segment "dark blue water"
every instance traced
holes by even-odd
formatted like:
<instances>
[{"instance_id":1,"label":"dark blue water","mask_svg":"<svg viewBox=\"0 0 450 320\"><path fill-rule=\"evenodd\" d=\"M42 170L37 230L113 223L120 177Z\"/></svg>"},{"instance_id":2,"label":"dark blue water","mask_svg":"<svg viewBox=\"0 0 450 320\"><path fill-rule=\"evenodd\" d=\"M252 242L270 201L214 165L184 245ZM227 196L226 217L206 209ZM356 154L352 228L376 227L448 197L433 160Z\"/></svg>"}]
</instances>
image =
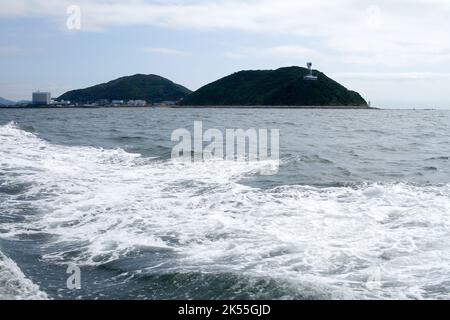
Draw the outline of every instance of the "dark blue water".
<instances>
[{"instance_id":1,"label":"dark blue water","mask_svg":"<svg viewBox=\"0 0 450 320\"><path fill-rule=\"evenodd\" d=\"M197 109L113 109L0 110L0 297L29 298L221 299L235 298L252 299L405 298L410 299L449 298L450 223L448 217L450 206L450 147L450 111L311 110ZM279 129L281 162L278 175L260 175L259 164L214 160L198 163L181 163L170 160L173 143L170 139L173 130L180 128L192 130L194 121L203 121L204 129ZM74 263L81 268L81 290L68 290L66 284L68 263Z\"/></svg>"}]
</instances>

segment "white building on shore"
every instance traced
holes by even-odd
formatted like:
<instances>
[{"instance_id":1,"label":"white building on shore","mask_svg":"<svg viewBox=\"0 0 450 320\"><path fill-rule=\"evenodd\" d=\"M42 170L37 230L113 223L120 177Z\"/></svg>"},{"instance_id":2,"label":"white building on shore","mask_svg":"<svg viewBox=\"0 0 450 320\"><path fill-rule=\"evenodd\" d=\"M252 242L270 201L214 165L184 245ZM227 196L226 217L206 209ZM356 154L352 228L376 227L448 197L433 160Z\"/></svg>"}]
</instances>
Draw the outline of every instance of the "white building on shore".
<instances>
[{"instance_id":1,"label":"white building on shore","mask_svg":"<svg viewBox=\"0 0 450 320\"><path fill-rule=\"evenodd\" d=\"M32 95L32 104L39 105L47 105L51 104L51 93L49 92L41 92L37 91L39 92L34 92Z\"/></svg>"},{"instance_id":2,"label":"white building on shore","mask_svg":"<svg viewBox=\"0 0 450 320\"><path fill-rule=\"evenodd\" d=\"M142 107L147 105L147 102L144 100L132 100L128 101L127 105L130 106Z\"/></svg>"}]
</instances>

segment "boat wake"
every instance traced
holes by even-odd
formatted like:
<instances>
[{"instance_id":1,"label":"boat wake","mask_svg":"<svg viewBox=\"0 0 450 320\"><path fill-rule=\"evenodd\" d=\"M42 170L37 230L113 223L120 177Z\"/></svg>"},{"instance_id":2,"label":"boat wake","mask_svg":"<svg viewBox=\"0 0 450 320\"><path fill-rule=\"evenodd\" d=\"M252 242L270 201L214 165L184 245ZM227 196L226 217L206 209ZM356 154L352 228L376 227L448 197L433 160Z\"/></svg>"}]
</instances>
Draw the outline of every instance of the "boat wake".
<instances>
[{"instance_id":1,"label":"boat wake","mask_svg":"<svg viewBox=\"0 0 450 320\"><path fill-rule=\"evenodd\" d=\"M415 186L402 183L380 184L362 184L357 187L318 188L310 186L282 186L267 190L255 188L240 183L242 178L258 174L263 164L213 160L202 163L187 163L150 159L118 149L108 150L91 147L62 146L47 142L11 123L0 127L1 213L9 216L1 226L0 239L17 239L38 234L50 235L42 259L54 263L74 262L80 265L95 266L111 263L140 252L161 253L158 259L140 260L137 272L146 274L221 273L278 279L300 289L309 283L336 298L450 298L450 283L447 278L450 271L450 220L448 216L450 205L450 185ZM9 289L0 272L0 291ZM36 287L33 295L45 297ZM33 208L24 215L23 208L28 206ZM11 192L21 186L20 192ZM11 264L9 259L0 262Z\"/></svg>"},{"instance_id":2,"label":"boat wake","mask_svg":"<svg viewBox=\"0 0 450 320\"><path fill-rule=\"evenodd\" d=\"M28 279L25 276L17 265L10 259L0 252L0 300L44 300L48 299L47 294L41 291L38 286Z\"/></svg>"}]
</instances>

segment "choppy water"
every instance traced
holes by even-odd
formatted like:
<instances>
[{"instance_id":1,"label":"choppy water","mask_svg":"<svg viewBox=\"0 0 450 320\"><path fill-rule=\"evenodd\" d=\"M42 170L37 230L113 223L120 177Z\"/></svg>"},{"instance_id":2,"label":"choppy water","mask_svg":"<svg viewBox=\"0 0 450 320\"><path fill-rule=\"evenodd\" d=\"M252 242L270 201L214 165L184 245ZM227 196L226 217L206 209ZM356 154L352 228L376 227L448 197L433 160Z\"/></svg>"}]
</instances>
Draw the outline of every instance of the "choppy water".
<instances>
[{"instance_id":1,"label":"choppy water","mask_svg":"<svg viewBox=\"0 0 450 320\"><path fill-rule=\"evenodd\" d=\"M402 298L411 299L450 298L450 128L450 111L299 110L147 109L106 109L68 110L0 110L0 298L31 299L59 298L202 299L283 299ZM176 128L191 128L195 120L203 120L205 128L280 128L281 165L279 175L263 176L259 174L261 164L211 160L203 163L182 163L170 161L171 133ZM68 263L75 263L82 268L82 289L73 291L66 288Z\"/></svg>"}]
</instances>

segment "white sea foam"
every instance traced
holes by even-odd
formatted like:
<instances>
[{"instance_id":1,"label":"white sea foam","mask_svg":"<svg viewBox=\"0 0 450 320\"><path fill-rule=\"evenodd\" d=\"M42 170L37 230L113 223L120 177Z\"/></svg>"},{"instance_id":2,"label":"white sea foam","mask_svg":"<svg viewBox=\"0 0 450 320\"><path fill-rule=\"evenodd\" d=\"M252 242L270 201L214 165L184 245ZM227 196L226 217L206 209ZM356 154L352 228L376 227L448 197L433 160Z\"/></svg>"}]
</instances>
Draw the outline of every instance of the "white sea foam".
<instances>
[{"instance_id":1,"label":"white sea foam","mask_svg":"<svg viewBox=\"0 0 450 320\"><path fill-rule=\"evenodd\" d=\"M47 295L39 289L39 287L30 280L26 278L18 266L10 259L0 252L0 300L44 300L48 299Z\"/></svg>"},{"instance_id":2,"label":"white sea foam","mask_svg":"<svg viewBox=\"0 0 450 320\"><path fill-rule=\"evenodd\" d=\"M175 262L170 265L171 271L231 272L255 276L268 276L297 284L312 284L336 297L359 298L450 298L450 218L450 186L413 186L400 183L387 185L372 184L354 188L317 188L305 186L285 186L267 190L252 188L238 183L242 176L256 173L263 163L246 164L239 162L211 161L203 163L185 163L169 161L151 161L121 150L105 150L96 148L63 146L49 143L32 134L23 131L13 124L0 127L0 165L5 183L23 183L31 185L20 197L27 197L39 213L22 222L4 225L5 232L0 236L12 238L25 233L46 233L56 236L49 247L52 251L45 259L64 262L68 253L77 263L95 265L115 260L137 249L163 249L173 252ZM21 202L15 194L0 205L12 213ZM150 270L156 266L141 266ZM74 253L74 246L80 249Z\"/></svg>"}]
</instances>

